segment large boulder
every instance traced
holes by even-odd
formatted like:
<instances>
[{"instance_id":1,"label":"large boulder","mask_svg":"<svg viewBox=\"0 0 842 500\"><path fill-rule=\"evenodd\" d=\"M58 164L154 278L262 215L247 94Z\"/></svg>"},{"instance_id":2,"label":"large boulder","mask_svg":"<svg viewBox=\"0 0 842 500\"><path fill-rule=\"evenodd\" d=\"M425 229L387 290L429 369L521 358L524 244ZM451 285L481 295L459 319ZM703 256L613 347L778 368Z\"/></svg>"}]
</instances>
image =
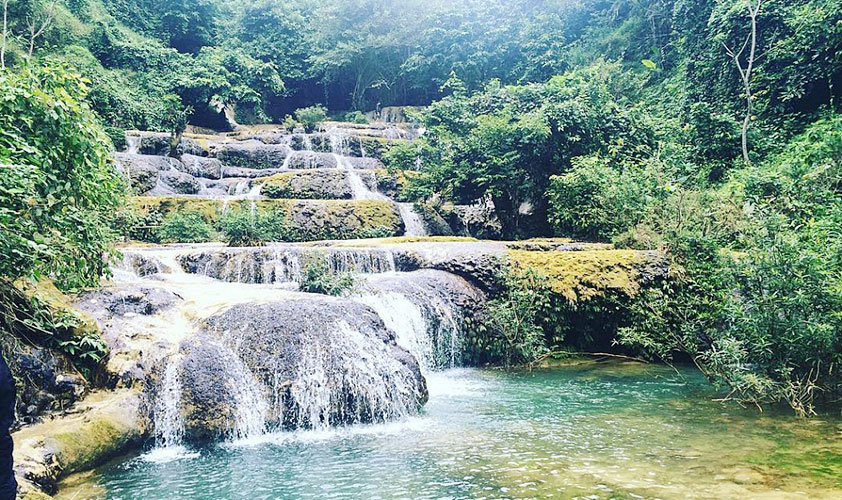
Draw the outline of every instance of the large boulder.
<instances>
[{"instance_id":1,"label":"large boulder","mask_svg":"<svg viewBox=\"0 0 842 500\"><path fill-rule=\"evenodd\" d=\"M289 160L287 163L287 168L294 169L334 169L338 167L336 157L330 153L307 151L295 151L290 154Z\"/></svg>"},{"instance_id":2,"label":"large boulder","mask_svg":"<svg viewBox=\"0 0 842 500\"><path fill-rule=\"evenodd\" d=\"M278 174L266 180L263 184L261 194L274 199L284 198L291 199L351 199L353 194L346 171L335 169L319 169L317 170L305 170Z\"/></svg>"},{"instance_id":3,"label":"large boulder","mask_svg":"<svg viewBox=\"0 0 842 500\"><path fill-rule=\"evenodd\" d=\"M181 162L183 166L183 171L195 177L219 180L222 176L223 165L218 159L188 154L184 154L181 158Z\"/></svg>"},{"instance_id":4,"label":"large boulder","mask_svg":"<svg viewBox=\"0 0 842 500\"><path fill-rule=\"evenodd\" d=\"M201 186L197 179L191 175L177 170L169 170L160 173L160 178L163 183L177 194L197 194L201 190Z\"/></svg>"},{"instance_id":5,"label":"large boulder","mask_svg":"<svg viewBox=\"0 0 842 500\"><path fill-rule=\"evenodd\" d=\"M145 133L137 139L137 152L145 155L166 156L170 155L171 149L171 135L164 133ZM208 154L207 150L196 140L184 137L180 139L177 149L177 155L190 154L199 156L203 156Z\"/></svg>"},{"instance_id":6,"label":"large boulder","mask_svg":"<svg viewBox=\"0 0 842 500\"><path fill-rule=\"evenodd\" d=\"M404 225L397 206L390 201L372 200L299 200L294 203L288 212L291 222L304 240L360 238L378 236L392 236L402 234L404 230Z\"/></svg>"},{"instance_id":7,"label":"large boulder","mask_svg":"<svg viewBox=\"0 0 842 500\"><path fill-rule=\"evenodd\" d=\"M164 156L160 156L124 153L116 153L115 158L118 170L124 174L129 180L133 188L137 193L142 194L147 193L155 188L162 172L183 168L180 162L176 159Z\"/></svg>"},{"instance_id":8,"label":"large boulder","mask_svg":"<svg viewBox=\"0 0 842 500\"><path fill-rule=\"evenodd\" d=\"M227 166L261 169L267 169L280 168L284 165L284 161L289 153L289 147L285 145L272 145L254 140L240 141L222 144L213 151L215 157Z\"/></svg>"},{"instance_id":9,"label":"large boulder","mask_svg":"<svg viewBox=\"0 0 842 500\"><path fill-rule=\"evenodd\" d=\"M428 399L426 384L417 361L395 342L394 333L386 328L379 316L369 307L348 300L314 296L298 299L256 304L241 304L207 320L203 333L184 342L182 346L182 408L188 438L200 440L226 435L244 427L256 408L270 429L318 428L339 424L383 421L415 414Z\"/></svg>"}]
</instances>

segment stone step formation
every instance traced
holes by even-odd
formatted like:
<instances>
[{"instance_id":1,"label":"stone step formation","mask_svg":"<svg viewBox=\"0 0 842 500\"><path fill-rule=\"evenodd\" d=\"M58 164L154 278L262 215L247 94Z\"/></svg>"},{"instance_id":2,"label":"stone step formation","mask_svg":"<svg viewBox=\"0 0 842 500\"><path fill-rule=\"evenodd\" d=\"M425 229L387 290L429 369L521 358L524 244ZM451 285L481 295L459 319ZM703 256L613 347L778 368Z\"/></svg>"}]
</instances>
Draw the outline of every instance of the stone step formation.
<instances>
[{"instance_id":1,"label":"stone step formation","mask_svg":"<svg viewBox=\"0 0 842 500\"><path fill-rule=\"evenodd\" d=\"M336 123L324 123L317 132L290 131L274 126L257 126L230 133L210 134L186 133L173 154L168 133L128 131L126 135L127 150L114 154L118 167L128 178L137 196L133 203L143 211L155 210L165 216L177 210L195 210L212 219L229 210L248 209L252 211L281 210L301 229L305 239L322 239L326 236L339 235L343 238L378 236L427 235L428 231L410 203L397 204L400 185L383 164L382 156L395 144L416 139L424 130L410 125Z\"/></svg>"}]
</instances>

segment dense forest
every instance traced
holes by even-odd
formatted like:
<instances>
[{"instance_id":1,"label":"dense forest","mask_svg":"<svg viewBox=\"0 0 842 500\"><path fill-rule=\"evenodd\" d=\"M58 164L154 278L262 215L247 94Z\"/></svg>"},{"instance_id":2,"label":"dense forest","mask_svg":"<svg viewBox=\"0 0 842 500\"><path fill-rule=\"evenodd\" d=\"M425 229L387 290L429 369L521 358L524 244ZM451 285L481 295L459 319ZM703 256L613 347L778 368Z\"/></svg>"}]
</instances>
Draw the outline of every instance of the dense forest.
<instances>
[{"instance_id":1,"label":"dense forest","mask_svg":"<svg viewBox=\"0 0 842 500\"><path fill-rule=\"evenodd\" d=\"M223 127L222 110L234 109L238 123L286 122L299 109L320 104L336 119L358 119L361 113L393 105L422 107L413 116L427 131L421 139L391 149L384 159L391 170L409 172L408 198L441 213L451 204L491 203L502 224L503 239L556 235L613 244L620 248L666 250L673 262L671 279L636 298L610 345L627 353L669 361L692 361L710 378L731 387L733 398L751 402L785 401L800 413L811 414L816 398L835 399L842 391L842 128L842 0L333 0L317 1L140 0L4 0L3 68L0 78L0 164L38 165L39 169L2 171L0 218L4 277L50 274L68 289L97 283L123 186L108 168L111 142L121 147L126 129L170 131L180 116L198 127ZM510 327L526 360L559 342L553 316L559 307L533 280L514 280L495 303L498 314L529 318Z\"/></svg>"}]
</instances>

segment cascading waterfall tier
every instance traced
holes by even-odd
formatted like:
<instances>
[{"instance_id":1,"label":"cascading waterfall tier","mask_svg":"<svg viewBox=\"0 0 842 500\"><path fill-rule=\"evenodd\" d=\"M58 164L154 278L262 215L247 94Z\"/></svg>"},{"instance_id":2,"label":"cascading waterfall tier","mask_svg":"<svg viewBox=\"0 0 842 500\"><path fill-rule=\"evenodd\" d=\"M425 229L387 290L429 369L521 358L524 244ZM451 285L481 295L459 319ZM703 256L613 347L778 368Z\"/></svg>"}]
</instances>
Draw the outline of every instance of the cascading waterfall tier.
<instances>
[{"instance_id":1,"label":"cascading waterfall tier","mask_svg":"<svg viewBox=\"0 0 842 500\"><path fill-rule=\"evenodd\" d=\"M156 446L162 448L178 446L182 444L185 431L185 425L181 410L182 393L180 375L180 359L176 357L166 359L166 364L161 380L152 414Z\"/></svg>"},{"instance_id":2,"label":"cascading waterfall tier","mask_svg":"<svg viewBox=\"0 0 842 500\"><path fill-rule=\"evenodd\" d=\"M302 269L308 259L323 259L331 273L351 272L368 274L395 271L396 266L393 254L389 250L367 249L333 248L317 249L277 245L255 248L229 248L185 253L178 257L179 264L188 273L207 276L229 282L250 283L278 283L299 282L302 276Z\"/></svg>"},{"instance_id":3,"label":"cascading waterfall tier","mask_svg":"<svg viewBox=\"0 0 842 500\"><path fill-rule=\"evenodd\" d=\"M367 305L378 313L388 327L396 333L398 342L418 359L425 373L464 365L464 341L466 330L466 318L473 315L483 300L482 293L462 278L442 271L425 270L408 273L394 273L369 277L367 291L353 299Z\"/></svg>"},{"instance_id":4,"label":"cascading waterfall tier","mask_svg":"<svg viewBox=\"0 0 842 500\"><path fill-rule=\"evenodd\" d=\"M222 435L230 437L248 437L270 430L316 428L345 424L386 421L415 414L427 400L426 384L416 359L395 342L394 335L372 309L351 300L323 297L256 304L252 303L236 305L208 320L204 331L183 344L185 431L189 438L202 440Z\"/></svg>"}]
</instances>

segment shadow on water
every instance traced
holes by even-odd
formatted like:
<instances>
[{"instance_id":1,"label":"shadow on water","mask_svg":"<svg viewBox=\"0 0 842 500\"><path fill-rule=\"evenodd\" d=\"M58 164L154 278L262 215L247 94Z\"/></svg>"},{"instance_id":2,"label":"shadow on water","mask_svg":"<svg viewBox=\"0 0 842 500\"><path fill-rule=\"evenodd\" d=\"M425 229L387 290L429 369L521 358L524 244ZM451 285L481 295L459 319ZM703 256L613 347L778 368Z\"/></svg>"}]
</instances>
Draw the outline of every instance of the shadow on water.
<instances>
[{"instance_id":1,"label":"shadow on water","mask_svg":"<svg viewBox=\"0 0 842 500\"><path fill-rule=\"evenodd\" d=\"M629 363L595 363L564 368L523 371L459 369L428 374L431 399L420 416L399 422L316 431L285 432L191 451L172 460L151 460L148 453L117 460L88 475L66 481L61 499L236 499L477 498L698 499L842 499L842 422L837 413L805 421L779 411L763 413L714 402L715 393L699 375L690 370L677 374L667 367Z\"/></svg>"}]
</instances>

